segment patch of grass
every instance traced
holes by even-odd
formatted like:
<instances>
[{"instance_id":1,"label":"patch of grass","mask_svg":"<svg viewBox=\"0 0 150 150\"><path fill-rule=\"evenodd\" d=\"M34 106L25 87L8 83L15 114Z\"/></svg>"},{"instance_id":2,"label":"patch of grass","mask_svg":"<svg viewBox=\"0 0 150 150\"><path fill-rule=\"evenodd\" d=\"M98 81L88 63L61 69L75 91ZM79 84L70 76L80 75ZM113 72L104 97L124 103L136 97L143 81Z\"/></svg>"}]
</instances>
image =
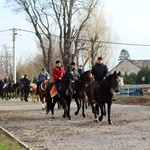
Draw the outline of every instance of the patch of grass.
<instances>
[{"instance_id":1,"label":"patch of grass","mask_svg":"<svg viewBox=\"0 0 150 150\"><path fill-rule=\"evenodd\" d=\"M135 97L117 97L117 102L115 103L122 104L126 104L139 105L150 106L150 96L137 96Z\"/></svg>"},{"instance_id":2,"label":"patch of grass","mask_svg":"<svg viewBox=\"0 0 150 150\"><path fill-rule=\"evenodd\" d=\"M17 142L19 141L17 141L6 134L4 131L0 130L0 150L26 150L28 149L22 146L22 145Z\"/></svg>"}]
</instances>

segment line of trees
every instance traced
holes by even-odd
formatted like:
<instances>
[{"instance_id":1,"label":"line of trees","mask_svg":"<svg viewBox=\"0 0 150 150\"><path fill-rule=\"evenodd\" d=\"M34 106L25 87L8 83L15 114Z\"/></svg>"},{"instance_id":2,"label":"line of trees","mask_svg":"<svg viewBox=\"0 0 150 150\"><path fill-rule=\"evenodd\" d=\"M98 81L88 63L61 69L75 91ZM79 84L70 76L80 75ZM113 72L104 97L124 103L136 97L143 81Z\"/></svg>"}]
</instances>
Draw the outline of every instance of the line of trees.
<instances>
[{"instance_id":1,"label":"line of trees","mask_svg":"<svg viewBox=\"0 0 150 150\"><path fill-rule=\"evenodd\" d=\"M139 71L137 75L134 73L129 74L129 75L126 73L125 72L124 79L124 83L127 84L150 84L150 68L147 66L143 67L142 67L140 71Z\"/></svg>"}]
</instances>

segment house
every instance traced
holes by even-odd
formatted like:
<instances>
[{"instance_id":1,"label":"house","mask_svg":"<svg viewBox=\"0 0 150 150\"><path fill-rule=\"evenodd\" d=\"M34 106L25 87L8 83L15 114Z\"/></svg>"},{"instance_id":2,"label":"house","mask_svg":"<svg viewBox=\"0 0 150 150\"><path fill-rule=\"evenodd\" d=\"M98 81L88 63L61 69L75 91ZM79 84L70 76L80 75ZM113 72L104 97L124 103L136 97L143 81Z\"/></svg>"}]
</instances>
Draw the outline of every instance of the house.
<instances>
[{"instance_id":1,"label":"house","mask_svg":"<svg viewBox=\"0 0 150 150\"><path fill-rule=\"evenodd\" d=\"M116 69L117 73L119 71L121 71L121 73L123 76L126 72L128 74L133 73L137 74L141 69L143 66L149 66L150 68L150 60L132 60L126 59L121 62L110 71L110 73L113 73Z\"/></svg>"}]
</instances>

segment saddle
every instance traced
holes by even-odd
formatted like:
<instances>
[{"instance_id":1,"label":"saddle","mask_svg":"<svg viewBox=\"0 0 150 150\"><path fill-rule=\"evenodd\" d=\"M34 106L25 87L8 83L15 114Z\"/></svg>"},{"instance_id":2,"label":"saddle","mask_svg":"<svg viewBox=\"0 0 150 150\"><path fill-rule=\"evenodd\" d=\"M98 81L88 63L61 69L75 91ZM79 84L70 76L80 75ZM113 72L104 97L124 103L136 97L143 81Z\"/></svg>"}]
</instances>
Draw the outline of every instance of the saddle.
<instances>
[{"instance_id":1,"label":"saddle","mask_svg":"<svg viewBox=\"0 0 150 150\"><path fill-rule=\"evenodd\" d=\"M55 84L53 84L52 89L51 87L50 94L50 95L52 99L55 95L56 97L57 91L57 89Z\"/></svg>"}]
</instances>

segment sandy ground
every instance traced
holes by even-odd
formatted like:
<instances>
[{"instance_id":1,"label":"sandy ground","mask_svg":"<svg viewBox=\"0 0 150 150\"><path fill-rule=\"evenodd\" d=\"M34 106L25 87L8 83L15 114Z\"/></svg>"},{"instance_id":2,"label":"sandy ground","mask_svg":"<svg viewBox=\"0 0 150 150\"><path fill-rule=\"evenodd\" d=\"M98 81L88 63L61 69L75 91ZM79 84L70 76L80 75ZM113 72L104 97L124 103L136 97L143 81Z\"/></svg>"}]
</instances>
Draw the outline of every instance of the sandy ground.
<instances>
[{"instance_id":1,"label":"sandy ground","mask_svg":"<svg viewBox=\"0 0 150 150\"><path fill-rule=\"evenodd\" d=\"M97 123L93 121L94 118L90 107L85 110L86 118L82 117L81 113L77 116L74 115L76 108L74 101L72 101L71 108L71 114L72 120L62 118L63 110L55 108L55 113L56 119L51 119L51 114L46 115L45 111L42 111L40 102L34 103L29 100L29 102L22 102L17 99L13 99L9 101L0 100L0 126L1 126L17 137L22 141L28 145L31 149L36 150L94 150L144 150L150 150L150 106L124 105L117 104L113 103L112 108L111 118L113 122L113 125L108 125L107 116L102 121Z\"/></svg>"}]
</instances>

